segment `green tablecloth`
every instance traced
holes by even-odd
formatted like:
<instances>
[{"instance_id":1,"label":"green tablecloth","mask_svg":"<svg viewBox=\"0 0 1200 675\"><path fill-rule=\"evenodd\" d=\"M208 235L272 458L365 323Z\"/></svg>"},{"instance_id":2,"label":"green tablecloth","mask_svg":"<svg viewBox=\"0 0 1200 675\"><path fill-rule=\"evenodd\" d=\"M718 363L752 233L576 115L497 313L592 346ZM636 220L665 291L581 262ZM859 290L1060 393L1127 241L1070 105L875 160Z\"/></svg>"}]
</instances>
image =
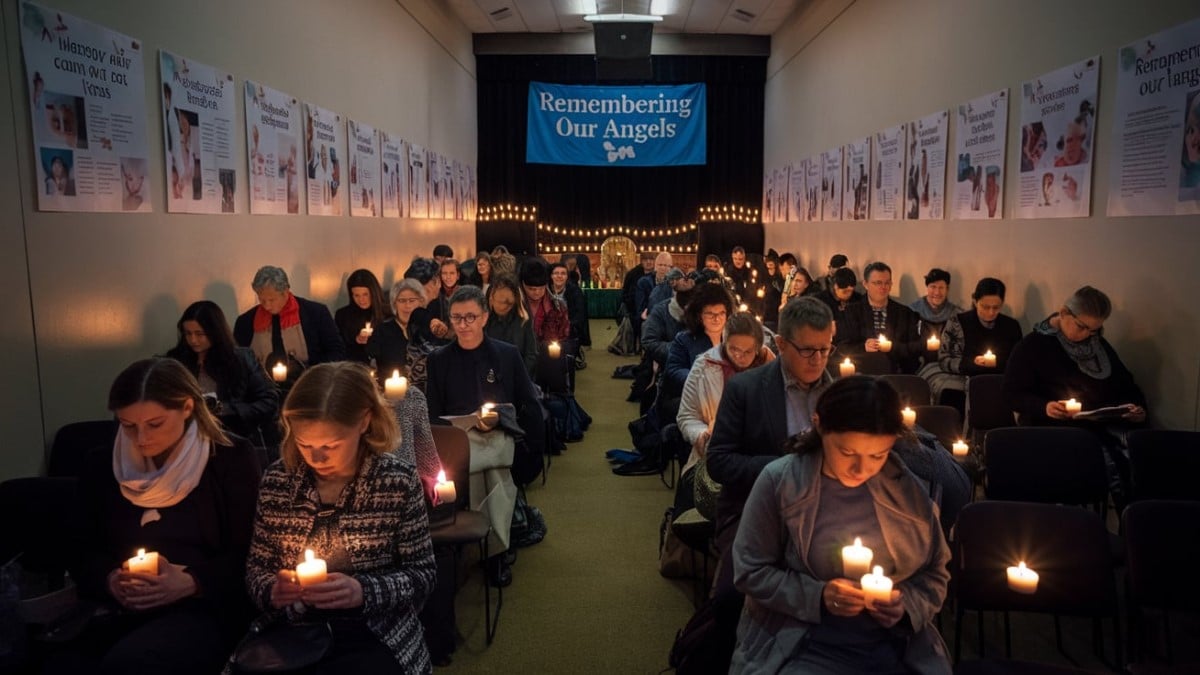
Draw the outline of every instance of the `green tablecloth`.
<instances>
[{"instance_id":1,"label":"green tablecloth","mask_svg":"<svg viewBox=\"0 0 1200 675\"><path fill-rule=\"evenodd\" d=\"M616 318L619 314L621 303L621 289L583 289L587 301L588 313L589 318Z\"/></svg>"}]
</instances>

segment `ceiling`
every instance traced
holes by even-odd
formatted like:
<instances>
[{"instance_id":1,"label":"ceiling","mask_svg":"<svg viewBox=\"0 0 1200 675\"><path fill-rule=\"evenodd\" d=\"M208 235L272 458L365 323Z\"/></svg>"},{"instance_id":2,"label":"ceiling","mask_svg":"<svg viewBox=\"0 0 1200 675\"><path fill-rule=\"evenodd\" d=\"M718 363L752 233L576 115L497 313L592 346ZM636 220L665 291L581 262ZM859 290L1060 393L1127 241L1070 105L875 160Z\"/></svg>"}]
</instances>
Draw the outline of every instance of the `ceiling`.
<instances>
[{"instance_id":1,"label":"ceiling","mask_svg":"<svg viewBox=\"0 0 1200 675\"><path fill-rule=\"evenodd\" d=\"M629 13L662 15L665 19L653 29L658 33L772 35L805 0L447 0L448 5L472 33L574 33L591 31L591 26L582 19L588 13Z\"/></svg>"}]
</instances>

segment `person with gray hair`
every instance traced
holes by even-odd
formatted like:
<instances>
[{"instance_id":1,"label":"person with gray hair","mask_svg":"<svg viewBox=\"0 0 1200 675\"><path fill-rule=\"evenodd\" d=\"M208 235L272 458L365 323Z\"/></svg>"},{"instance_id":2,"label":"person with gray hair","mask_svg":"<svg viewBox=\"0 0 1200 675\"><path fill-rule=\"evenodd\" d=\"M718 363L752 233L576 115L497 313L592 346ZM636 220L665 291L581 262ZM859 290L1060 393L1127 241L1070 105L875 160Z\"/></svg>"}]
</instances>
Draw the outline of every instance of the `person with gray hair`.
<instances>
[{"instance_id":1,"label":"person with gray hair","mask_svg":"<svg viewBox=\"0 0 1200 675\"><path fill-rule=\"evenodd\" d=\"M251 348L260 364L269 369L281 363L288 367L288 381L293 381L307 367L320 363L344 360L346 356L345 348L328 306L292 294L286 271L276 266L263 266L255 274L251 284L259 304L240 315L235 321L234 338L240 346Z\"/></svg>"},{"instance_id":2,"label":"person with gray hair","mask_svg":"<svg viewBox=\"0 0 1200 675\"><path fill-rule=\"evenodd\" d=\"M367 354L374 360L377 376L383 378L389 377L394 370L408 377L408 348L410 344L419 344L433 338L429 333L429 322L425 308L425 292L423 284L417 279L407 278L394 283L390 294L394 316L377 327L369 338L366 346Z\"/></svg>"}]
</instances>

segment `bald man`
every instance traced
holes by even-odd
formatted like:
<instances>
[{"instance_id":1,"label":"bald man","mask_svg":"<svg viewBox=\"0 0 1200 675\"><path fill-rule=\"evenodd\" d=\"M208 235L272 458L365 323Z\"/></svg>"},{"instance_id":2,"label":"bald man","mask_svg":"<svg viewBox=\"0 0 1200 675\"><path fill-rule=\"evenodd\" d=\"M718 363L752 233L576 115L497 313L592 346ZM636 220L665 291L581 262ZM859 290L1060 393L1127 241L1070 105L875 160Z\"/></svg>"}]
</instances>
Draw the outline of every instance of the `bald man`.
<instances>
[{"instance_id":1,"label":"bald man","mask_svg":"<svg viewBox=\"0 0 1200 675\"><path fill-rule=\"evenodd\" d=\"M673 259L671 253L661 252L655 258L653 276L648 275L639 279L636 290L635 299L638 316L644 321L647 317L649 308L649 299L655 288L666 281L666 277L673 265Z\"/></svg>"}]
</instances>

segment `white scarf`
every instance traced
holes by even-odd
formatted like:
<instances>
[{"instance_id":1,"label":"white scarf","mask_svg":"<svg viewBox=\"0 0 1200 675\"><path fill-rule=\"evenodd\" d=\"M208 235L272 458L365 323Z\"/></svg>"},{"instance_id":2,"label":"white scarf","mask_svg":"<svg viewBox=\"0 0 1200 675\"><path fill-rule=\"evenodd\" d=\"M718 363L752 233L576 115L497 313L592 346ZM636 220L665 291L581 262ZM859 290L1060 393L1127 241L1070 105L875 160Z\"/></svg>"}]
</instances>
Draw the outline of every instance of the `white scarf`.
<instances>
[{"instance_id":1,"label":"white scarf","mask_svg":"<svg viewBox=\"0 0 1200 675\"><path fill-rule=\"evenodd\" d=\"M157 509L173 506L187 497L200 481L210 455L211 441L200 436L196 422L189 421L183 436L162 467L157 469L150 459L142 456L134 447L133 442L125 433L118 433L114 444L113 461L113 471L124 497L135 505L146 509L141 520L141 525L161 519Z\"/></svg>"}]
</instances>

